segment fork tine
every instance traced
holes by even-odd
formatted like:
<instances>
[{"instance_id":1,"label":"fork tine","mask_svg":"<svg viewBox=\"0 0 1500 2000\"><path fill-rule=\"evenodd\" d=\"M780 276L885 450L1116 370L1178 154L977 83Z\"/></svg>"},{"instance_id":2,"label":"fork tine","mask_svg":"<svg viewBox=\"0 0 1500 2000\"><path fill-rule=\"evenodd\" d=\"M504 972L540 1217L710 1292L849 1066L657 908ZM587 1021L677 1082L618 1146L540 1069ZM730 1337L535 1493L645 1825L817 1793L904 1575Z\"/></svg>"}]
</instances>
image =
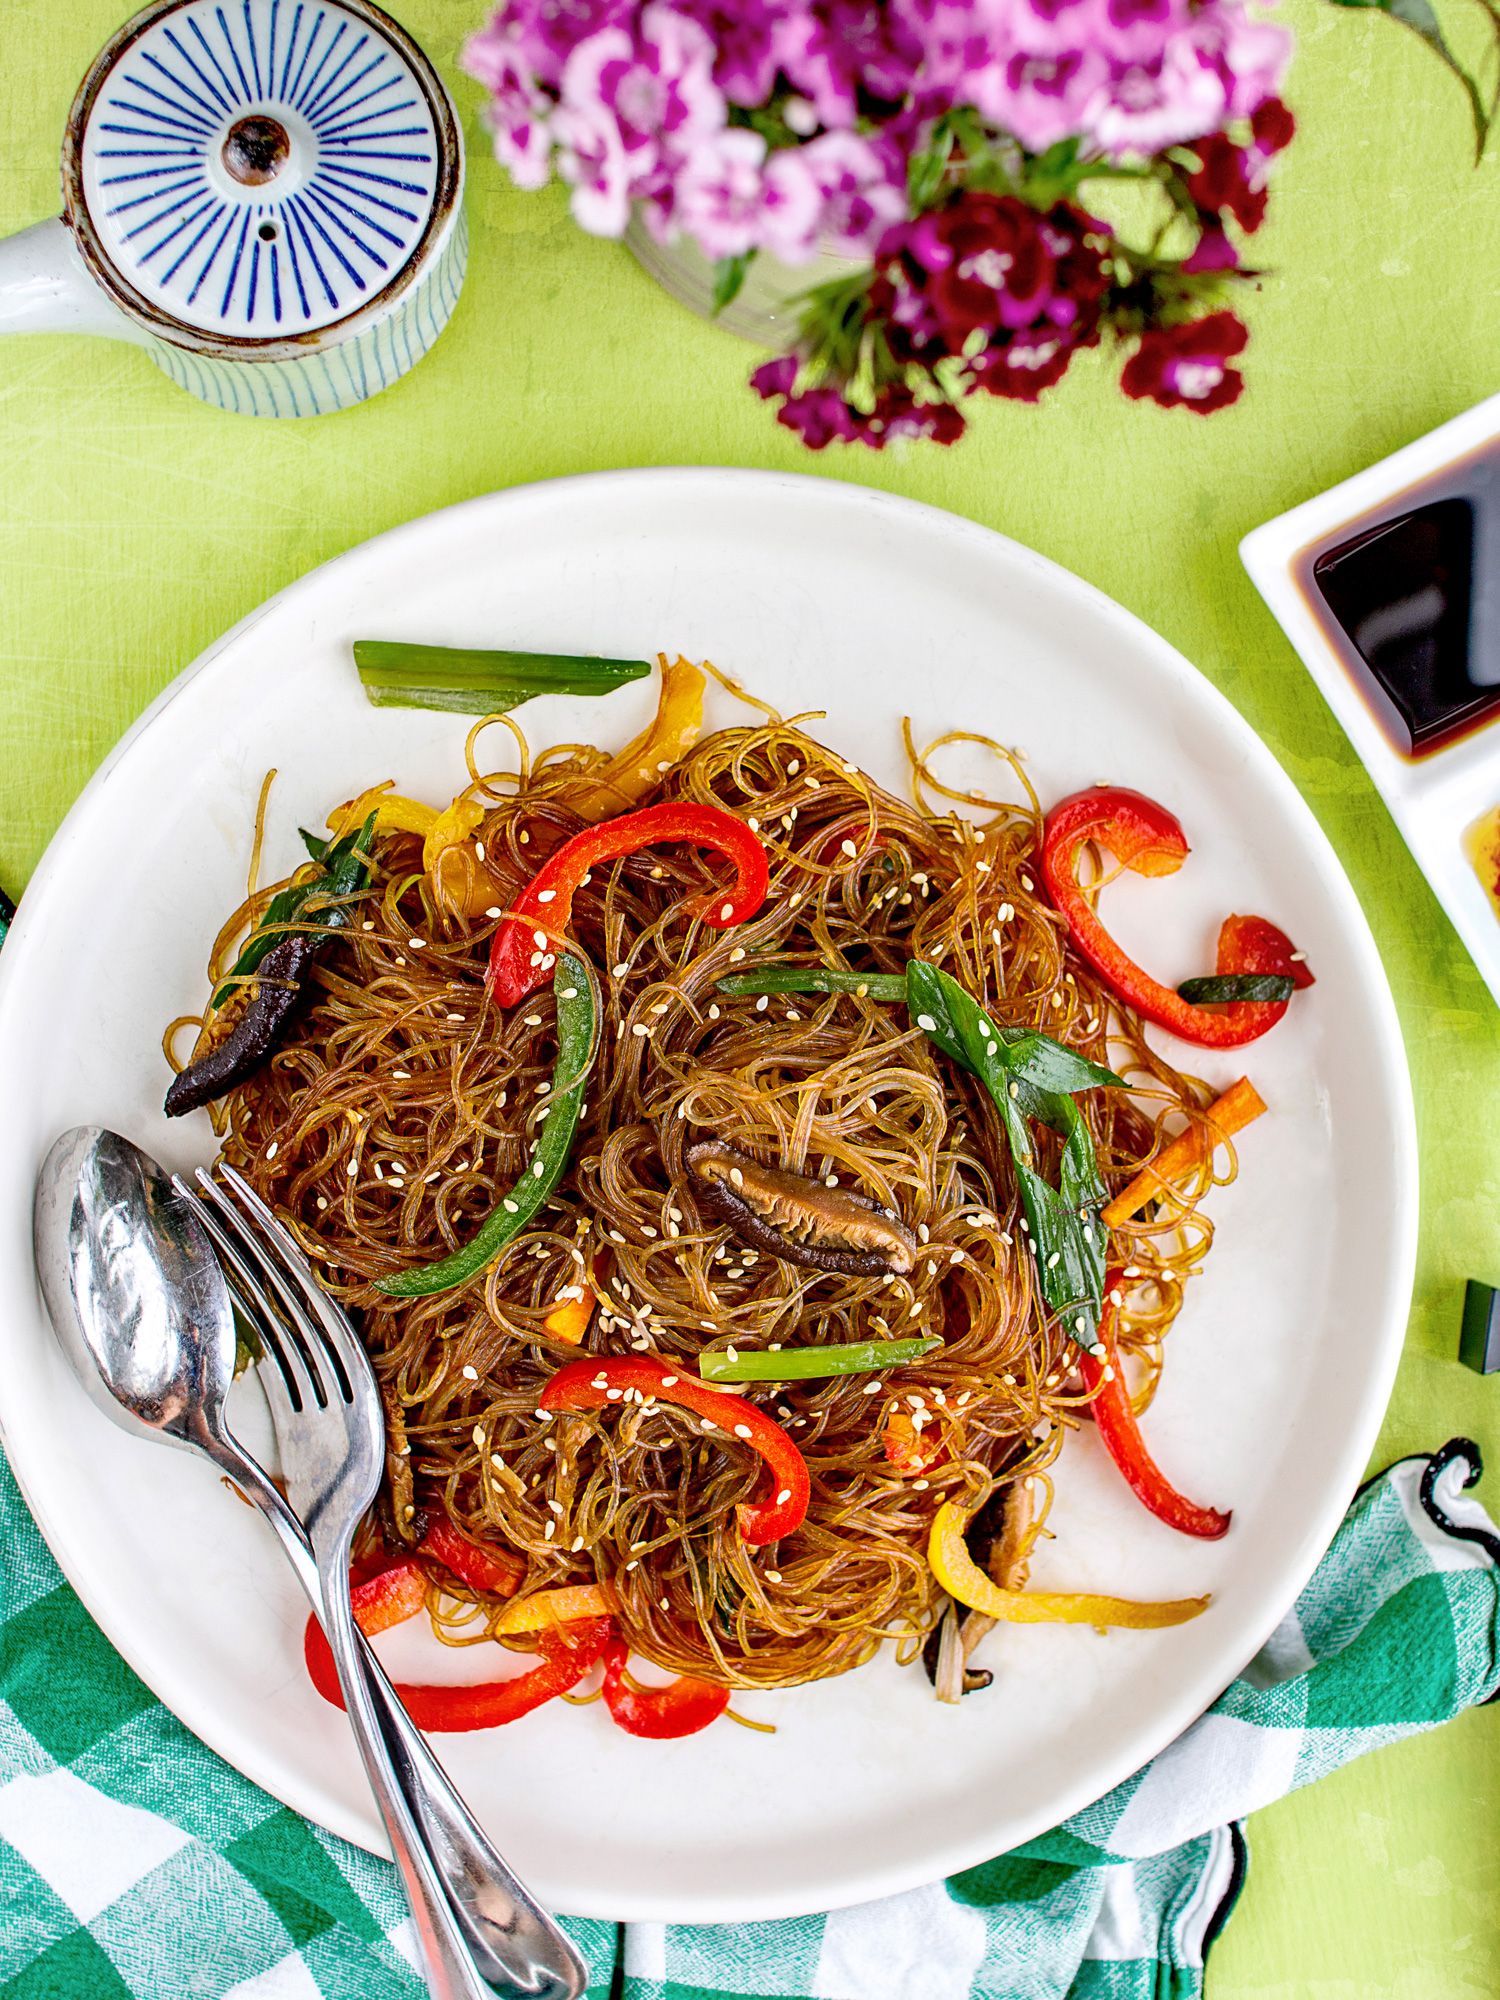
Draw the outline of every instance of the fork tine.
<instances>
[{"instance_id":1,"label":"fork tine","mask_svg":"<svg viewBox=\"0 0 1500 2000\"><path fill-rule=\"evenodd\" d=\"M289 1376L301 1393L302 1407L309 1410L328 1404L341 1387L332 1366L325 1365L328 1353L295 1287L231 1198L210 1173L200 1167L195 1174L208 1206L214 1211L221 1224L217 1240L230 1239L238 1253L239 1269L265 1302L264 1310L286 1329L289 1337L279 1344L290 1366ZM265 1291L268 1285L276 1302L273 1306ZM328 1376L336 1377L330 1388Z\"/></svg>"},{"instance_id":2,"label":"fork tine","mask_svg":"<svg viewBox=\"0 0 1500 2000\"><path fill-rule=\"evenodd\" d=\"M294 1413L315 1405L316 1397L301 1350L243 1257L235 1239L223 1228L214 1210L179 1176L172 1177L175 1190L213 1242L232 1294L259 1336L273 1365L257 1369L268 1396L278 1396L286 1409Z\"/></svg>"},{"instance_id":3,"label":"fork tine","mask_svg":"<svg viewBox=\"0 0 1500 2000\"><path fill-rule=\"evenodd\" d=\"M314 1316L351 1400L358 1394L378 1396L378 1388L369 1358L343 1308L329 1297L300 1244L237 1170L221 1161L221 1175L279 1254L302 1292L304 1306Z\"/></svg>"}]
</instances>

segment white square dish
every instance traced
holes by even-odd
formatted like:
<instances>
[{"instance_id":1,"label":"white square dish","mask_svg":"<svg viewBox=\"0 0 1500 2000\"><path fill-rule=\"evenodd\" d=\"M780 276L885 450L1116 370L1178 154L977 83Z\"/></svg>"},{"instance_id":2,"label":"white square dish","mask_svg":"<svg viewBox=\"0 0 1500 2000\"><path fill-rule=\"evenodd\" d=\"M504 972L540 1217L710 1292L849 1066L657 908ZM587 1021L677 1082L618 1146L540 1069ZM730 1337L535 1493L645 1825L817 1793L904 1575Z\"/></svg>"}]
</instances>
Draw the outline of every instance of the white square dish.
<instances>
[{"instance_id":1,"label":"white square dish","mask_svg":"<svg viewBox=\"0 0 1500 2000\"><path fill-rule=\"evenodd\" d=\"M1496 395L1363 471L1251 531L1239 545L1246 569L1304 662L1368 772L1423 873L1450 918L1495 999L1500 1004L1500 917L1464 847L1465 833L1485 814L1500 806L1500 727L1496 715L1441 746L1408 756L1396 748L1345 657L1353 651L1339 632L1331 609L1316 602L1310 576L1310 554L1344 530L1359 531L1386 517L1394 521L1409 503L1414 488L1460 465L1500 439L1500 395Z\"/></svg>"}]
</instances>

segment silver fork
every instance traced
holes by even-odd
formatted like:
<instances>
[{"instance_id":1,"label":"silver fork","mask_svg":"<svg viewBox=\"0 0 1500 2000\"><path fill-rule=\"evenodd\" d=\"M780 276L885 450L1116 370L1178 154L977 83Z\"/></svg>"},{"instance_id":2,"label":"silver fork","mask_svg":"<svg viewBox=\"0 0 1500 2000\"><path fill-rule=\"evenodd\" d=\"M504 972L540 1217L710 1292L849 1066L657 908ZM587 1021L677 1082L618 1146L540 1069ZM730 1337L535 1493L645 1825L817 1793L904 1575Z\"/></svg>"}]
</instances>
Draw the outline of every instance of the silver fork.
<instances>
[{"instance_id":1,"label":"silver fork","mask_svg":"<svg viewBox=\"0 0 1500 2000\"><path fill-rule=\"evenodd\" d=\"M352 1620L348 1576L353 1535L378 1488L384 1453L383 1416L373 1370L345 1314L325 1295L300 1247L239 1174L221 1165L218 1179L199 1169L200 1196L176 1180L221 1255L227 1278L265 1345L259 1372L275 1423L291 1505L316 1567L315 1583L302 1571L324 1624L352 1726L415 1920L426 1980L435 2000L492 2000L495 1991L527 2000L576 2000L587 1984L587 1971L570 1943L510 1870L471 1817L425 1740L407 1716Z\"/></svg>"}]
</instances>

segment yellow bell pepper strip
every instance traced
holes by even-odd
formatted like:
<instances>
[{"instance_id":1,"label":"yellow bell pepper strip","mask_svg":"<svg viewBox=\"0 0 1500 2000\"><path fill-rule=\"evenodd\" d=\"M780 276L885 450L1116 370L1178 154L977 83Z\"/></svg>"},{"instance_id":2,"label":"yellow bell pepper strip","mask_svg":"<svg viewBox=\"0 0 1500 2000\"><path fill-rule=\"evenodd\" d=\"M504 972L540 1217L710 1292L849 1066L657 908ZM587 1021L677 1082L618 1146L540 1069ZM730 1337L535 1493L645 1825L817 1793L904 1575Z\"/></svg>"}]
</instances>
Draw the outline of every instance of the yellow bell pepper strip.
<instances>
[{"instance_id":1,"label":"yellow bell pepper strip","mask_svg":"<svg viewBox=\"0 0 1500 2000\"><path fill-rule=\"evenodd\" d=\"M328 825L336 836L344 834L373 813L376 832L408 832L425 838L439 818L437 809L415 800L379 787L372 787L352 801L340 806L329 816Z\"/></svg>"},{"instance_id":2,"label":"yellow bell pepper strip","mask_svg":"<svg viewBox=\"0 0 1500 2000\"><path fill-rule=\"evenodd\" d=\"M507 1605L494 1626L495 1634L508 1636L547 1628L589 1618L614 1615L617 1607L611 1594L600 1584L561 1587L533 1592Z\"/></svg>"},{"instance_id":3,"label":"yellow bell pepper strip","mask_svg":"<svg viewBox=\"0 0 1500 2000\"><path fill-rule=\"evenodd\" d=\"M1145 1165L1102 1210L1102 1219L1107 1228L1122 1228L1147 1203L1202 1165L1213 1144L1213 1137L1228 1138L1265 1113L1267 1106L1247 1077L1241 1077L1208 1107L1204 1115L1214 1130L1211 1136L1197 1122L1172 1139L1159 1155Z\"/></svg>"},{"instance_id":4,"label":"yellow bell pepper strip","mask_svg":"<svg viewBox=\"0 0 1500 2000\"><path fill-rule=\"evenodd\" d=\"M569 1362L552 1377L540 1394L538 1409L550 1412L597 1410L622 1401L630 1390L645 1399L684 1407L698 1418L704 1430L745 1444L764 1460L767 1469L766 1494L739 1508L741 1534L748 1545L762 1546L794 1532L803 1522L810 1497L810 1476L804 1456L785 1431L746 1398L710 1385L646 1356L611 1356Z\"/></svg>"},{"instance_id":5,"label":"yellow bell pepper strip","mask_svg":"<svg viewBox=\"0 0 1500 2000\"><path fill-rule=\"evenodd\" d=\"M424 836L423 863L425 871L436 880L442 856L449 850L469 840L483 822L485 810L473 798L459 797L434 817Z\"/></svg>"},{"instance_id":6,"label":"yellow bell pepper strip","mask_svg":"<svg viewBox=\"0 0 1500 2000\"><path fill-rule=\"evenodd\" d=\"M947 1501L938 1509L929 1538L928 1561L938 1583L954 1598L996 1620L1006 1622L1061 1622L1143 1629L1176 1626L1201 1614L1209 1606L1209 1596L1163 1601L1138 1601L1088 1593L1066 1593L1008 1590L997 1585L974 1562L964 1541L968 1517L959 1505Z\"/></svg>"},{"instance_id":7,"label":"yellow bell pepper strip","mask_svg":"<svg viewBox=\"0 0 1500 2000\"><path fill-rule=\"evenodd\" d=\"M661 680L658 710L651 723L603 766L560 788L557 796L586 819L595 820L618 813L639 801L659 784L663 766L671 766L691 748L701 729L706 677L700 668L680 657L669 663L664 655L659 657Z\"/></svg>"}]
</instances>

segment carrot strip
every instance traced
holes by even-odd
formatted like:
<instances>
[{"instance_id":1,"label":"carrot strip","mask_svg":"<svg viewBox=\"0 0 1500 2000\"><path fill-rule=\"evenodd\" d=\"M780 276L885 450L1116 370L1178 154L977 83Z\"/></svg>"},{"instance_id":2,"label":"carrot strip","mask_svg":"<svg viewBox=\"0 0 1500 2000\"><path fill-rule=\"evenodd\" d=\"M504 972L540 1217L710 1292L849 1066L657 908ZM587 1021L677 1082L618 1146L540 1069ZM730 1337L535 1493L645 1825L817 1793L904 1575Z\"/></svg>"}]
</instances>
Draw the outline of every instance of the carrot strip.
<instances>
[{"instance_id":1,"label":"carrot strip","mask_svg":"<svg viewBox=\"0 0 1500 2000\"><path fill-rule=\"evenodd\" d=\"M1202 1126L1195 1124L1176 1136L1153 1160L1147 1163L1101 1213L1106 1227L1118 1228L1130 1221L1145 1204L1202 1165L1213 1142L1207 1139ZM1242 1077L1209 1106L1205 1115L1220 1139L1229 1137L1262 1115L1268 1108L1248 1079Z\"/></svg>"}]
</instances>

